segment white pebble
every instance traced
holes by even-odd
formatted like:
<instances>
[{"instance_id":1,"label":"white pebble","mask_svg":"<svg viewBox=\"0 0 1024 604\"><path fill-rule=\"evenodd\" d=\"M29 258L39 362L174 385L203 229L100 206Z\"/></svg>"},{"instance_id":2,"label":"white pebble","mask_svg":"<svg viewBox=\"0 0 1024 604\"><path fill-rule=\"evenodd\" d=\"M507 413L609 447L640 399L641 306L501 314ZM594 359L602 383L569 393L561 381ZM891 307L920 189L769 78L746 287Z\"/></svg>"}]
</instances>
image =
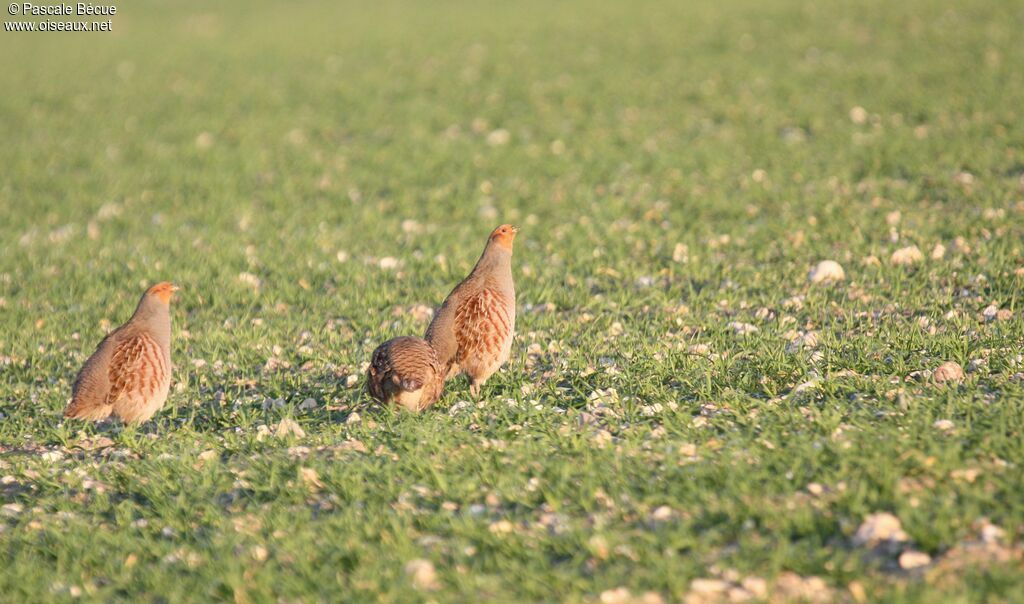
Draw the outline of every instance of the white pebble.
<instances>
[{"instance_id":1,"label":"white pebble","mask_svg":"<svg viewBox=\"0 0 1024 604\"><path fill-rule=\"evenodd\" d=\"M285 418L281 420L281 421L276 428L274 434L277 438L284 438L291 435L297 438L303 438L305 434L304 430L300 427L298 423L293 420Z\"/></svg>"},{"instance_id":2,"label":"white pebble","mask_svg":"<svg viewBox=\"0 0 1024 604\"><path fill-rule=\"evenodd\" d=\"M958 363L952 361L948 361L941 364L934 372L932 376L935 382L940 383L960 383L964 378L964 372L962 368Z\"/></svg>"},{"instance_id":3,"label":"white pebble","mask_svg":"<svg viewBox=\"0 0 1024 604\"><path fill-rule=\"evenodd\" d=\"M687 263L689 260L689 250L687 245L682 243L678 243L674 246L672 258L675 263Z\"/></svg>"},{"instance_id":4,"label":"white pebble","mask_svg":"<svg viewBox=\"0 0 1024 604\"><path fill-rule=\"evenodd\" d=\"M759 332L759 328L751 324L742 322L734 322L729 322L728 327L738 335L743 336Z\"/></svg>"},{"instance_id":5,"label":"white pebble","mask_svg":"<svg viewBox=\"0 0 1024 604\"><path fill-rule=\"evenodd\" d=\"M918 247L915 245L902 248L893 252L890 258L891 264L901 266L913 265L923 260L923 255Z\"/></svg>"},{"instance_id":6,"label":"white pebble","mask_svg":"<svg viewBox=\"0 0 1024 604\"><path fill-rule=\"evenodd\" d=\"M902 529L900 520L891 513L882 512L868 515L858 529L854 538L854 542L859 545L872 545L884 541L902 542L910 539Z\"/></svg>"},{"instance_id":7,"label":"white pebble","mask_svg":"<svg viewBox=\"0 0 1024 604\"><path fill-rule=\"evenodd\" d=\"M656 522L664 522L670 520L674 515L673 511L670 507L662 505L664 506L660 506L653 511L651 515L651 519Z\"/></svg>"},{"instance_id":8,"label":"white pebble","mask_svg":"<svg viewBox=\"0 0 1024 604\"><path fill-rule=\"evenodd\" d=\"M248 286L254 289L259 289L262 284L260 279L255 275L251 273L247 272L243 272L238 275L239 281Z\"/></svg>"},{"instance_id":9,"label":"white pebble","mask_svg":"<svg viewBox=\"0 0 1024 604\"><path fill-rule=\"evenodd\" d=\"M902 569L909 570L928 565L931 561L931 557L927 554L923 552L909 550L902 553L899 557L899 564Z\"/></svg>"},{"instance_id":10,"label":"white pebble","mask_svg":"<svg viewBox=\"0 0 1024 604\"><path fill-rule=\"evenodd\" d=\"M842 266L838 263L832 260L823 260L810 270L808 276L808 280L812 283L835 282L845 279L845 272Z\"/></svg>"},{"instance_id":11,"label":"white pebble","mask_svg":"<svg viewBox=\"0 0 1024 604\"><path fill-rule=\"evenodd\" d=\"M438 579L435 567L430 561L423 559L414 559L405 565L404 572L414 587L419 590L436 590L439 586Z\"/></svg>"},{"instance_id":12,"label":"white pebble","mask_svg":"<svg viewBox=\"0 0 1024 604\"><path fill-rule=\"evenodd\" d=\"M499 128L489 133L486 140L488 145L493 147L496 146L501 146L506 144L511 140L511 135L508 130Z\"/></svg>"},{"instance_id":13,"label":"white pebble","mask_svg":"<svg viewBox=\"0 0 1024 604\"><path fill-rule=\"evenodd\" d=\"M203 150L208 149L213 146L214 142L214 137L211 133L207 132L202 132L197 136L195 141L196 147Z\"/></svg>"}]
</instances>

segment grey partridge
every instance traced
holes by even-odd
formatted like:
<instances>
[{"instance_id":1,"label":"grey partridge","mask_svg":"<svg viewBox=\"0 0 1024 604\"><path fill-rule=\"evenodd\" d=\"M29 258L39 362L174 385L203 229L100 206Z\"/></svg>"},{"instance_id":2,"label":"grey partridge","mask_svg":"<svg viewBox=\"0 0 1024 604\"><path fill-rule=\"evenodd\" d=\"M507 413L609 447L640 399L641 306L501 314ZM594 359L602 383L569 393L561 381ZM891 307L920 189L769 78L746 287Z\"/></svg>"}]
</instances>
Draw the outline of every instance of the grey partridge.
<instances>
[{"instance_id":1,"label":"grey partridge","mask_svg":"<svg viewBox=\"0 0 1024 604\"><path fill-rule=\"evenodd\" d=\"M481 386L509 359L515 326L515 292L511 267L513 245L518 229L508 224L497 227L491 234L480 258L468 276L453 289L435 315L424 337L434 348L449 380L462 371L470 378L470 393L477 398Z\"/></svg>"},{"instance_id":2,"label":"grey partridge","mask_svg":"<svg viewBox=\"0 0 1024 604\"><path fill-rule=\"evenodd\" d=\"M394 404L411 411L417 412L427 408L439 399L443 387L445 374L433 348L426 340L417 337L404 336L394 338L380 345L373 353L371 363L367 371L367 388L371 396L382 403Z\"/></svg>"},{"instance_id":3,"label":"grey partridge","mask_svg":"<svg viewBox=\"0 0 1024 604\"><path fill-rule=\"evenodd\" d=\"M151 418L164 404L168 395L172 371L170 355L171 324L170 301L178 287L168 282L161 282L148 289L142 297L129 321L108 334L81 368L74 382L71 400L64 412L65 417L93 421L105 419L113 415L128 423L142 423Z\"/></svg>"}]
</instances>

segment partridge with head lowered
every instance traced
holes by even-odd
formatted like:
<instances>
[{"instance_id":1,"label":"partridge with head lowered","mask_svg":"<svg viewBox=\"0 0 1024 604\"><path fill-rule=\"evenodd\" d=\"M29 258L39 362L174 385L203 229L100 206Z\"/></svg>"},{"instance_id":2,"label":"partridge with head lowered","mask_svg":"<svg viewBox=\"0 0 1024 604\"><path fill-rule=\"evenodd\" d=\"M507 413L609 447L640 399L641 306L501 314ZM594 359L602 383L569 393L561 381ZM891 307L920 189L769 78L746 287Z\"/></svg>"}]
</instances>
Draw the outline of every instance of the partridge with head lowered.
<instances>
[{"instance_id":1,"label":"partridge with head lowered","mask_svg":"<svg viewBox=\"0 0 1024 604\"><path fill-rule=\"evenodd\" d=\"M170 300L178 287L168 282L163 282L150 287L142 297L129 321L106 336L79 372L73 385L72 398L64 412L65 417L86 420L103 420L113 414L127 423L142 423L152 417L164 404L168 395L171 377L170 340L171 335Z\"/></svg>"},{"instance_id":2,"label":"partridge with head lowered","mask_svg":"<svg viewBox=\"0 0 1024 604\"><path fill-rule=\"evenodd\" d=\"M482 254L469 276L455 287L435 314L425 336L437 352L438 358L450 379L460 372L467 374L470 380L470 391L474 397L478 396L481 386L509 359L515 324L515 293L511 267L513 244L518 228L507 224L494 229Z\"/></svg>"},{"instance_id":3,"label":"partridge with head lowered","mask_svg":"<svg viewBox=\"0 0 1024 604\"><path fill-rule=\"evenodd\" d=\"M374 352L367 373L367 387L371 396L382 403L393 403L411 411L422 411L438 400L443 388L445 374L433 348L429 343L418 337L403 336L394 338L380 345Z\"/></svg>"}]
</instances>

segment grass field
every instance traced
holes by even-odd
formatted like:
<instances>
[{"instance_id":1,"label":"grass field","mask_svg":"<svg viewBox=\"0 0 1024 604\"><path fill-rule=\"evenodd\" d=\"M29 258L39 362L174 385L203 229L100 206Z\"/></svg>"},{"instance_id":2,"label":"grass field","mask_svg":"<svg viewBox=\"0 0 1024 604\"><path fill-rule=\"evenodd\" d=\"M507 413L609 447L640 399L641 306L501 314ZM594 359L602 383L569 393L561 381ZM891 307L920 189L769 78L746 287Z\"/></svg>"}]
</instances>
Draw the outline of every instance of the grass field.
<instances>
[{"instance_id":1,"label":"grass field","mask_svg":"<svg viewBox=\"0 0 1024 604\"><path fill-rule=\"evenodd\" d=\"M1024 381L1024 118L1024 11L1019 3L739 1L655 2L208 3L119 2L112 33L0 33L0 463L0 601L601 601L1023 601ZM519 316L512 360L472 402L464 378L450 383L439 405L418 417L371 405L361 376L373 347L390 336L423 333L428 313L470 269L492 228L505 221L521 225L514 262ZM126 320L145 286L165 278L184 287L173 310L175 381L166 409L143 428L95 427L62 420L74 373L108 329ZM825 258L843 265L845 281L810 285L807 270ZM964 367L963 382L938 383L930 373L948 360ZM923 257L904 266L892 254L912 245Z\"/></svg>"}]
</instances>

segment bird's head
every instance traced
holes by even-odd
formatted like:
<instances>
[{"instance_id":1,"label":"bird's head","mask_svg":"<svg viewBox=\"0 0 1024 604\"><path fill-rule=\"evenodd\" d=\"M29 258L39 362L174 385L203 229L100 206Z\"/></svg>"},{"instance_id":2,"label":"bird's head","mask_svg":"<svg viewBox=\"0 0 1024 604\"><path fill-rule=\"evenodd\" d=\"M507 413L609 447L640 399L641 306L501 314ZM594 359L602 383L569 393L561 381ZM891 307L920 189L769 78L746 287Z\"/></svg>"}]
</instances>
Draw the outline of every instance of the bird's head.
<instances>
[{"instance_id":1,"label":"bird's head","mask_svg":"<svg viewBox=\"0 0 1024 604\"><path fill-rule=\"evenodd\" d=\"M489 241L494 244L505 249L512 250L513 246L513 242L519 229L511 224L505 224L498 227L491 233Z\"/></svg>"},{"instance_id":2,"label":"bird's head","mask_svg":"<svg viewBox=\"0 0 1024 604\"><path fill-rule=\"evenodd\" d=\"M170 282L161 282L154 285L147 290L146 295L147 297L157 299L165 304L169 304L174 293L180 289L179 287Z\"/></svg>"}]
</instances>

